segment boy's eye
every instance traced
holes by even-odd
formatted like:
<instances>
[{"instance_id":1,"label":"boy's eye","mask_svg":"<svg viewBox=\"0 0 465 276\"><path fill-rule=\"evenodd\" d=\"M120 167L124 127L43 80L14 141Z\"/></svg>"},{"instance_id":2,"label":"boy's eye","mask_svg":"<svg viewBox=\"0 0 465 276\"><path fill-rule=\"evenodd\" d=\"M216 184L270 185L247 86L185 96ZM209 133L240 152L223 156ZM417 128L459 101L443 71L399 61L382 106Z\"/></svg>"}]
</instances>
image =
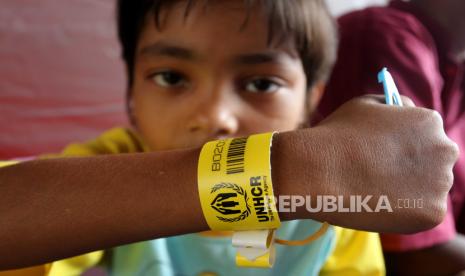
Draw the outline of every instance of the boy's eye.
<instances>
[{"instance_id":1,"label":"boy's eye","mask_svg":"<svg viewBox=\"0 0 465 276\"><path fill-rule=\"evenodd\" d=\"M170 71L164 71L166 72L161 72L157 73L152 76L153 81L159 86L168 88L171 87L178 87L183 86L186 84L186 80L184 76L181 74L176 72Z\"/></svg>"},{"instance_id":2,"label":"boy's eye","mask_svg":"<svg viewBox=\"0 0 465 276\"><path fill-rule=\"evenodd\" d=\"M281 86L282 85L280 85L274 81L268 79L262 78L260 79L255 79L250 81L245 85L245 89L247 92L258 93L272 93L277 91Z\"/></svg>"}]
</instances>

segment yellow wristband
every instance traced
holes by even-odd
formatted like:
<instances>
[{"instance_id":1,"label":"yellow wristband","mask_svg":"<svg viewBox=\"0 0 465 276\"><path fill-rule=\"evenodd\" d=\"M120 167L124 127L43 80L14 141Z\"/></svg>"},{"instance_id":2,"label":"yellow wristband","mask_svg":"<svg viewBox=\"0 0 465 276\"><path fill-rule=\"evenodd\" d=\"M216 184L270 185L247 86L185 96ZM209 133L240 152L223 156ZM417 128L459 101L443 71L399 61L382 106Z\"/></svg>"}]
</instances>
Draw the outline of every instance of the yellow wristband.
<instances>
[{"instance_id":1,"label":"yellow wristband","mask_svg":"<svg viewBox=\"0 0 465 276\"><path fill-rule=\"evenodd\" d=\"M210 142L204 145L200 154L198 168L198 187L202 210L209 227L213 230L248 230L275 229L280 226L280 222L273 192L270 160L272 133L254 135L246 138L234 138Z\"/></svg>"}]
</instances>

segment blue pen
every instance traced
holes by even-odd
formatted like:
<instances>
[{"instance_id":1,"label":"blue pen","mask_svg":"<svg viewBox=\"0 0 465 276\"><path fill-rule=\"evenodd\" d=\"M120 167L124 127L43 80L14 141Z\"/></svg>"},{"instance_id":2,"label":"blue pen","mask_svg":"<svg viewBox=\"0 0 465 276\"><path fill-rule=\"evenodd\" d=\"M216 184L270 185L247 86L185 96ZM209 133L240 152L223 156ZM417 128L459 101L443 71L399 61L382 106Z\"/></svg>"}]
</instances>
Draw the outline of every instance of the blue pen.
<instances>
[{"instance_id":1,"label":"blue pen","mask_svg":"<svg viewBox=\"0 0 465 276\"><path fill-rule=\"evenodd\" d=\"M383 84L386 102L387 105L394 105L403 106L402 100L399 93L392 76L388 71L387 68L383 68L378 74L378 82Z\"/></svg>"}]
</instances>

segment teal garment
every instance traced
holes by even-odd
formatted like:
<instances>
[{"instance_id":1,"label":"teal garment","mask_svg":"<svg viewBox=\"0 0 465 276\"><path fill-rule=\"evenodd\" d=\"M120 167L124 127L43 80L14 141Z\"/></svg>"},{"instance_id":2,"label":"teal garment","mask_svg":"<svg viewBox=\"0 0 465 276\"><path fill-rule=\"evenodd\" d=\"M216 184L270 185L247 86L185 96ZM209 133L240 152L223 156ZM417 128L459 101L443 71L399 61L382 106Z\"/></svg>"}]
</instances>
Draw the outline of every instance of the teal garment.
<instances>
[{"instance_id":1,"label":"teal garment","mask_svg":"<svg viewBox=\"0 0 465 276\"><path fill-rule=\"evenodd\" d=\"M335 243L334 230L331 226L322 237L308 245L300 246L290 246L276 245L276 261L273 268L269 269L247 268L238 268L235 263L235 249L231 246L231 237L206 237L195 234L191 234L142 242L115 248L112 253L112 266L109 273L113 276L151 276L155 275L170 276L191 276L209 272L219 275L243 276L252 275L256 276L265 275L317 275L332 251ZM277 232L277 237L289 240L298 240L306 238L321 227L321 223L311 220L300 220L284 222Z\"/></svg>"}]
</instances>

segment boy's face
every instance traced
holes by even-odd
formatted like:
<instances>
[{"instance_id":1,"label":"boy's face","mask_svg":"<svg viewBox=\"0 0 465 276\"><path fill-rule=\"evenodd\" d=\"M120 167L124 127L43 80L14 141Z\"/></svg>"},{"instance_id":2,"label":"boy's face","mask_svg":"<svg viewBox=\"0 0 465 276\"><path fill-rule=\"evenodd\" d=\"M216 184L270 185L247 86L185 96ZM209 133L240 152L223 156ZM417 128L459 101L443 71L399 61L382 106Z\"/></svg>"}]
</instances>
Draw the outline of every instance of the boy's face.
<instances>
[{"instance_id":1,"label":"boy's face","mask_svg":"<svg viewBox=\"0 0 465 276\"><path fill-rule=\"evenodd\" d=\"M207 141L220 138L241 136L270 131L284 131L296 129L306 118L306 79L302 64L293 44L284 42L277 46L269 46L267 42L268 30L267 19L254 10L243 28L247 12L241 1L211 1L207 8L198 3L191 9L188 17L184 18L186 4L182 2L160 13L161 30L157 30L152 16L149 16L139 39L135 57L134 83L132 89L132 100L133 116L140 134L151 150L163 150L199 146Z\"/></svg>"}]
</instances>

